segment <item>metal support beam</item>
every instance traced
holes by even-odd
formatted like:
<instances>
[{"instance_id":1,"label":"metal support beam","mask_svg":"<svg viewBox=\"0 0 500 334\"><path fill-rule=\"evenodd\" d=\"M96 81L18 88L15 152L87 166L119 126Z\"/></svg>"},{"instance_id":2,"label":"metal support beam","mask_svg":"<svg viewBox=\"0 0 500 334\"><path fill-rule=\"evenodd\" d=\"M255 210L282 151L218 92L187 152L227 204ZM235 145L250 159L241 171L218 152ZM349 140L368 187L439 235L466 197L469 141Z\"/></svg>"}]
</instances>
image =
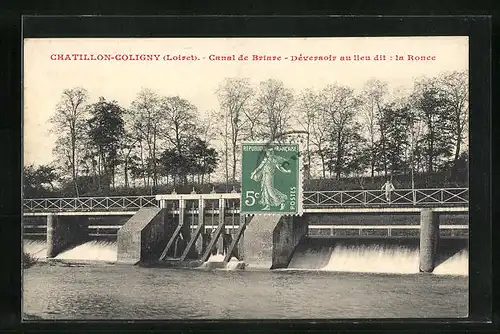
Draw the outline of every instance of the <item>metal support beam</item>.
<instances>
[{"instance_id":1,"label":"metal support beam","mask_svg":"<svg viewBox=\"0 0 500 334\"><path fill-rule=\"evenodd\" d=\"M209 244L201 258L203 262L207 261L216 243L220 237L225 228L224 229L225 223L225 217L224 213L225 205L225 200L220 198L219 203L219 224Z\"/></svg>"},{"instance_id":2,"label":"metal support beam","mask_svg":"<svg viewBox=\"0 0 500 334\"><path fill-rule=\"evenodd\" d=\"M240 224L239 228L230 245L223 261L223 262L227 263L230 260L235 248L239 241L243 233L246 228L246 219L244 215L243 215L239 217L240 223Z\"/></svg>"},{"instance_id":3,"label":"metal support beam","mask_svg":"<svg viewBox=\"0 0 500 334\"><path fill-rule=\"evenodd\" d=\"M180 198L179 203L179 222L177 227L164 250L161 255L159 259L160 261L164 260L167 254L174 243L179 236L183 227L184 223L185 200Z\"/></svg>"},{"instance_id":4,"label":"metal support beam","mask_svg":"<svg viewBox=\"0 0 500 334\"><path fill-rule=\"evenodd\" d=\"M191 250L195 244L198 238L202 231L204 231L204 199L200 198L199 200L198 211L198 225L194 233L180 258L181 261L184 261Z\"/></svg>"}]
</instances>

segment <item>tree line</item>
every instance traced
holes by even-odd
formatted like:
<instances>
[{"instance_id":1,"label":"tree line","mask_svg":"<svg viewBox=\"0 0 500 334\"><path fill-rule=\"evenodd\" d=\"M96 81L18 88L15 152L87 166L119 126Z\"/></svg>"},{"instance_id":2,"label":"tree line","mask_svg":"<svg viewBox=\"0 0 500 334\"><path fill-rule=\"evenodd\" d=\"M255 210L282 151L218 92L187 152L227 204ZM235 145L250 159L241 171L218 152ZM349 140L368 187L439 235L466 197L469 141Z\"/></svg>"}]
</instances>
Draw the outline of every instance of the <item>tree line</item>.
<instances>
[{"instance_id":1,"label":"tree line","mask_svg":"<svg viewBox=\"0 0 500 334\"><path fill-rule=\"evenodd\" d=\"M160 185L210 184L215 171L220 171L219 181L229 184L237 184L241 143L245 141L292 141L301 143L305 179L339 179L365 176L372 179L377 176L411 175L412 183L415 175L453 170L467 163L468 85L468 73L455 71L416 79L411 91L389 91L387 83L377 79L369 79L359 92L349 86L333 83L319 89L305 89L297 94L280 80L269 79L254 85L247 78L226 78L215 92L219 102L218 110L201 112L193 103L179 96L163 96L150 89L143 88L127 108L102 97L92 104L87 90L81 87L65 89L51 119L52 130L57 136L54 151L54 164L38 166L25 166L24 171L25 194L35 193L45 186L53 190L56 183L72 190L73 195L78 196L92 192L107 194L118 186L126 188L142 187L154 195Z\"/></svg>"}]
</instances>

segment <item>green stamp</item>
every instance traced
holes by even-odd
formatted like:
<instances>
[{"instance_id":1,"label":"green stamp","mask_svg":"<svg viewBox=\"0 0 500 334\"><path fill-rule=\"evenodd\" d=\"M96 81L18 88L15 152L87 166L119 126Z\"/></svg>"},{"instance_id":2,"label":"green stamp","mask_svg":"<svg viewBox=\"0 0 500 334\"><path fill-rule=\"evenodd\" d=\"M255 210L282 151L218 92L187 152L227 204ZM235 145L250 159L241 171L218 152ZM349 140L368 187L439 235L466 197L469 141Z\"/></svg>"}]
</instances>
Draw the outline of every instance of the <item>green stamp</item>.
<instances>
[{"instance_id":1,"label":"green stamp","mask_svg":"<svg viewBox=\"0 0 500 334\"><path fill-rule=\"evenodd\" d=\"M242 169L241 180L242 183L241 214L275 214L302 215L302 186L300 153L298 144L258 143L242 143Z\"/></svg>"}]
</instances>

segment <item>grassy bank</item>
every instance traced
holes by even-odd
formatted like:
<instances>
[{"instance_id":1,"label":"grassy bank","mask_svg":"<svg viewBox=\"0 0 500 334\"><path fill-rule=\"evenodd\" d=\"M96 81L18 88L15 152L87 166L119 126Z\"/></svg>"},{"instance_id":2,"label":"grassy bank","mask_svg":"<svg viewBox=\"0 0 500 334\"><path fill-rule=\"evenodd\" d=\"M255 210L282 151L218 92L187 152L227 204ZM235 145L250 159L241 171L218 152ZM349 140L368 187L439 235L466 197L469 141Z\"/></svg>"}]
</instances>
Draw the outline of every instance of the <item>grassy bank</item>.
<instances>
[{"instance_id":1,"label":"grassy bank","mask_svg":"<svg viewBox=\"0 0 500 334\"><path fill-rule=\"evenodd\" d=\"M30 254L28 253L23 252L23 256L22 260L23 268L26 269L33 266L34 265L38 262L38 260Z\"/></svg>"}]
</instances>

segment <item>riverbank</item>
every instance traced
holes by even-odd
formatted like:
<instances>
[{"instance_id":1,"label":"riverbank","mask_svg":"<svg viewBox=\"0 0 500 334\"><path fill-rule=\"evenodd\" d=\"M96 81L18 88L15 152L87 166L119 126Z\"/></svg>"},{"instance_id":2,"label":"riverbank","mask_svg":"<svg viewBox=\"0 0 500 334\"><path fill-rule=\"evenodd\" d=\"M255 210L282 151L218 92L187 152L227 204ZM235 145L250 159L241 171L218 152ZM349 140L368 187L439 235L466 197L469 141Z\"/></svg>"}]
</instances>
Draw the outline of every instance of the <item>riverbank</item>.
<instances>
[{"instance_id":1,"label":"riverbank","mask_svg":"<svg viewBox=\"0 0 500 334\"><path fill-rule=\"evenodd\" d=\"M37 264L38 260L35 256L29 253L23 252L22 258L22 262L23 266L24 269L29 268L36 264Z\"/></svg>"}]
</instances>

